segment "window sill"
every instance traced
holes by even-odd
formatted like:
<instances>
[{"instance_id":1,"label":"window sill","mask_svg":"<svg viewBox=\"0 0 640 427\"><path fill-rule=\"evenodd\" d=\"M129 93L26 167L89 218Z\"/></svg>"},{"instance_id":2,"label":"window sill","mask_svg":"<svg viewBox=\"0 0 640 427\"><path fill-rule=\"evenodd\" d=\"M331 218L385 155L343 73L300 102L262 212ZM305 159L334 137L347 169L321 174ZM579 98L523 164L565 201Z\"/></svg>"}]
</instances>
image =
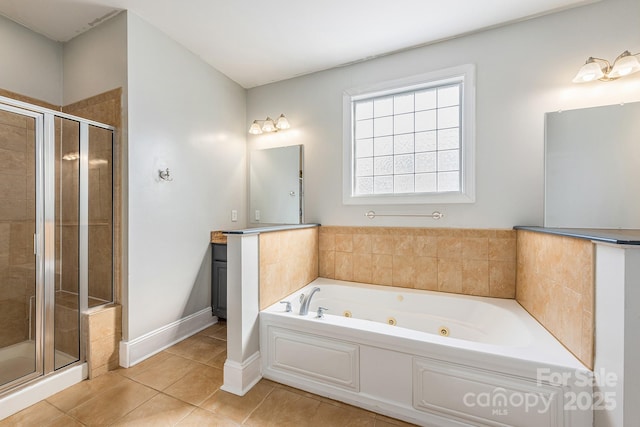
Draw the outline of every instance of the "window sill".
<instances>
[{"instance_id":1,"label":"window sill","mask_svg":"<svg viewBox=\"0 0 640 427\"><path fill-rule=\"evenodd\" d=\"M475 203L475 194L470 192L464 193L454 192L456 193L424 194L426 195L387 195L365 196L357 196L343 195L343 205L397 205L420 204L452 204Z\"/></svg>"}]
</instances>

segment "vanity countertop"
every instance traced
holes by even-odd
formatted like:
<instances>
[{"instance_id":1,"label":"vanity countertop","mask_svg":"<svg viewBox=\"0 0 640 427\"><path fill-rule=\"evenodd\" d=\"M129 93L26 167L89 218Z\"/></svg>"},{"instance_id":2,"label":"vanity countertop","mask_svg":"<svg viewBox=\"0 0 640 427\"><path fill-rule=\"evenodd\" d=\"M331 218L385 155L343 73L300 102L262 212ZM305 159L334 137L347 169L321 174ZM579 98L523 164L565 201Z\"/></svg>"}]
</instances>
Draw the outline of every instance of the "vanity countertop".
<instances>
[{"instance_id":1,"label":"vanity countertop","mask_svg":"<svg viewBox=\"0 0 640 427\"><path fill-rule=\"evenodd\" d=\"M281 231L300 229L317 227L321 224L313 223L307 224L300 224L278 225L250 228L235 230L222 231L225 235L246 234L256 234L268 232Z\"/></svg>"},{"instance_id":2,"label":"vanity countertop","mask_svg":"<svg viewBox=\"0 0 640 427\"><path fill-rule=\"evenodd\" d=\"M217 244L226 244L227 242L227 237L224 233L223 231L211 231L210 236L210 243Z\"/></svg>"},{"instance_id":3,"label":"vanity countertop","mask_svg":"<svg viewBox=\"0 0 640 427\"><path fill-rule=\"evenodd\" d=\"M321 224L313 223L308 224L277 225L233 230L221 230L211 231L210 236L210 243L215 244L227 244L227 235L237 235L256 234L268 232L292 230L299 229L318 227Z\"/></svg>"},{"instance_id":4,"label":"vanity countertop","mask_svg":"<svg viewBox=\"0 0 640 427\"><path fill-rule=\"evenodd\" d=\"M640 229L602 229L580 228L551 228L535 226L517 226L513 229L544 233L577 238L586 239L598 242L625 245L640 245Z\"/></svg>"}]
</instances>

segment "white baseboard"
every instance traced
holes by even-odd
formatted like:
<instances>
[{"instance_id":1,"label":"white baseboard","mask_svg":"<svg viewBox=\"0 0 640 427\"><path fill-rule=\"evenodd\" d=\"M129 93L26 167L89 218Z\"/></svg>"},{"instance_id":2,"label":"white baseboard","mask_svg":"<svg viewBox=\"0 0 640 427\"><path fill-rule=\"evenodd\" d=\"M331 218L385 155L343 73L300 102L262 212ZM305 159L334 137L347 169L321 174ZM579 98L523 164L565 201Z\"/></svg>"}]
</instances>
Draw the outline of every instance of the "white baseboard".
<instances>
[{"instance_id":1,"label":"white baseboard","mask_svg":"<svg viewBox=\"0 0 640 427\"><path fill-rule=\"evenodd\" d=\"M171 323L130 341L121 341L119 348L119 362L120 366L127 368L132 366L192 335L216 323L219 319L212 315L211 308L209 307L200 311Z\"/></svg>"},{"instance_id":2,"label":"white baseboard","mask_svg":"<svg viewBox=\"0 0 640 427\"><path fill-rule=\"evenodd\" d=\"M243 396L262 378L260 353L259 350L242 363L240 363L227 359L224 365L224 383L219 389L239 396Z\"/></svg>"}]
</instances>

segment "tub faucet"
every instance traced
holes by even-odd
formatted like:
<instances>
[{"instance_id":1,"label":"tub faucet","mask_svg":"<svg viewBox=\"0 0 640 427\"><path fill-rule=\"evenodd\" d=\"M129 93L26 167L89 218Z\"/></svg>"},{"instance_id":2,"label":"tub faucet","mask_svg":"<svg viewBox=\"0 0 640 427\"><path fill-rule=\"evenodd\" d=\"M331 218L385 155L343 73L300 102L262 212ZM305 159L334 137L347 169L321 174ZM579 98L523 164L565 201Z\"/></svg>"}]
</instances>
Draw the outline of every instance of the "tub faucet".
<instances>
[{"instance_id":1,"label":"tub faucet","mask_svg":"<svg viewBox=\"0 0 640 427\"><path fill-rule=\"evenodd\" d=\"M320 287L314 287L308 295L304 297L304 298L301 303L299 314L300 315L307 315L308 313L310 302L315 292L320 291Z\"/></svg>"}]
</instances>

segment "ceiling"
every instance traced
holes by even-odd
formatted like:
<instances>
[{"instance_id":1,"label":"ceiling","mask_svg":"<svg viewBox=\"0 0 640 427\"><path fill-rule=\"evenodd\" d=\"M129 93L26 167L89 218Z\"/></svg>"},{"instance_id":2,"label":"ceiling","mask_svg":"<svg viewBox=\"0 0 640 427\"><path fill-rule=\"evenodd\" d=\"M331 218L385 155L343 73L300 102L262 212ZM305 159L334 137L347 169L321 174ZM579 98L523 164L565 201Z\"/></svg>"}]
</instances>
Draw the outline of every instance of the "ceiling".
<instances>
[{"instance_id":1,"label":"ceiling","mask_svg":"<svg viewBox=\"0 0 640 427\"><path fill-rule=\"evenodd\" d=\"M295 0L273 0L266 2L255 0L0 0L0 14L54 40L64 42L97 25L123 9L128 9L159 29L245 88L249 88L346 64L528 18L590 3L595 0L326 0L315 1Z\"/></svg>"}]
</instances>

